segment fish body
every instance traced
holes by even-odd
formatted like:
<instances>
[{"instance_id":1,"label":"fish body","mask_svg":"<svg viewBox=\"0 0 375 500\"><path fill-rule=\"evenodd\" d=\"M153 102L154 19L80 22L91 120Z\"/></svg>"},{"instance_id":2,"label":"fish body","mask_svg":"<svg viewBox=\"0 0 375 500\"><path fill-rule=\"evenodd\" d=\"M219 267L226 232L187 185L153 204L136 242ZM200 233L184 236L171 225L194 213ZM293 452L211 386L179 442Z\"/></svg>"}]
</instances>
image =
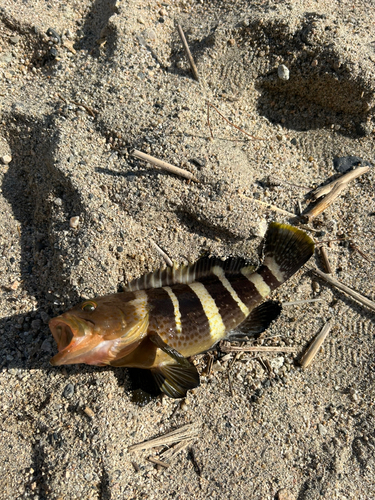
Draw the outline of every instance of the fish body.
<instances>
[{"instance_id":1,"label":"fish body","mask_svg":"<svg viewBox=\"0 0 375 500\"><path fill-rule=\"evenodd\" d=\"M127 291L86 301L67 312L50 321L50 328L58 346L58 353L50 362L55 365L80 363L142 368L151 370L161 390L171 397L183 397L187 390L199 385L199 376L195 367L186 358L209 350L219 341L230 337L230 332L238 328L245 334L261 333L279 315L281 307L273 301L262 303L269 294L293 275L313 255L314 243L303 231L285 224L271 223L266 233L263 263L256 271L242 259L223 260L202 258L193 265L179 268L169 268L145 275L128 285Z\"/></svg>"}]
</instances>

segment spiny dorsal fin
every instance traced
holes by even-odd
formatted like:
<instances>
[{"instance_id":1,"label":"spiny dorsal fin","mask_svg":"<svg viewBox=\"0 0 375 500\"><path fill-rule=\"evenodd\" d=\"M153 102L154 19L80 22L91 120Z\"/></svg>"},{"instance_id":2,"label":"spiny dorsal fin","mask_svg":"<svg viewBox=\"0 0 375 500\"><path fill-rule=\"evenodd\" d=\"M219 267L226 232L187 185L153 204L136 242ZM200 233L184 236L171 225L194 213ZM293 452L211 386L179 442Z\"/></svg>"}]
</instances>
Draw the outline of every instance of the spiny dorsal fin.
<instances>
[{"instance_id":1,"label":"spiny dorsal fin","mask_svg":"<svg viewBox=\"0 0 375 500\"><path fill-rule=\"evenodd\" d=\"M248 267L250 272L255 269L253 266L248 266L245 260L241 258L230 258L224 261L218 258L203 257L193 264L164 268L144 275L128 283L125 288L126 291L144 290L154 288L159 288L165 286L170 286L176 284L189 284L203 277L213 275L213 268L217 266L223 269L227 275L236 274L240 272L244 267Z\"/></svg>"}]
</instances>

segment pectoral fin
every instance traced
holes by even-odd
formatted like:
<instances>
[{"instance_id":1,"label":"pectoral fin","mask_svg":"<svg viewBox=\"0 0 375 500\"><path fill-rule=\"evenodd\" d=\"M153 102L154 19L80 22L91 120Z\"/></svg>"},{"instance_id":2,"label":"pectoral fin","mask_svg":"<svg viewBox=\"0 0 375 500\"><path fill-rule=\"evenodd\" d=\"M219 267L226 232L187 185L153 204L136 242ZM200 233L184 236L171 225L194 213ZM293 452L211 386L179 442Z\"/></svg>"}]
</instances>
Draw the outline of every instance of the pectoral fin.
<instances>
[{"instance_id":1,"label":"pectoral fin","mask_svg":"<svg viewBox=\"0 0 375 500\"><path fill-rule=\"evenodd\" d=\"M159 348L166 353L180 365L186 367L190 367L191 363L181 354L177 350L173 348L163 341L161 337L155 332L148 334L148 338Z\"/></svg>"},{"instance_id":2,"label":"pectoral fin","mask_svg":"<svg viewBox=\"0 0 375 500\"><path fill-rule=\"evenodd\" d=\"M151 371L161 391L172 398L181 398L186 396L187 390L197 387L200 382L199 375L195 366L188 361L185 357L176 350L164 342L157 333L149 333L149 339L160 349L170 356L175 362L171 364L162 364L151 369Z\"/></svg>"},{"instance_id":3,"label":"pectoral fin","mask_svg":"<svg viewBox=\"0 0 375 500\"><path fill-rule=\"evenodd\" d=\"M238 328L231 337L231 338L243 335L257 336L264 332L276 318L280 315L282 308L281 304L276 301L268 301L253 309L244 322L240 324Z\"/></svg>"}]
</instances>

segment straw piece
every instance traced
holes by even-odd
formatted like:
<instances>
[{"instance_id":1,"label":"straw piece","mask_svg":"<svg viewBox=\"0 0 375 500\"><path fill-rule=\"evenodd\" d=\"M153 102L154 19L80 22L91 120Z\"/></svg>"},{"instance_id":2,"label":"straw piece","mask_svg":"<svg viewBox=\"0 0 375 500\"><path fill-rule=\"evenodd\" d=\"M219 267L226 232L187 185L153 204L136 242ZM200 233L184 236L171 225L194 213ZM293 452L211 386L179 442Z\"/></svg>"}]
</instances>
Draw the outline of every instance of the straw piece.
<instances>
[{"instance_id":1,"label":"straw piece","mask_svg":"<svg viewBox=\"0 0 375 500\"><path fill-rule=\"evenodd\" d=\"M332 327L332 320L329 320L325 325L321 331L312 342L311 344L302 357L300 361L301 368L307 368L312 362L314 358L318 352L322 344L326 338Z\"/></svg>"},{"instance_id":2,"label":"straw piece","mask_svg":"<svg viewBox=\"0 0 375 500\"><path fill-rule=\"evenodd\" d=\"M195 80L199 82L199 78L198 71L191 53L185 37L184 33L180 24L177 24L177 28L184 50L187 57Z\"/></svg>"},{"instance_id":3,"label":"straw piece","mask_svg":"<svg viewBox=\"0 0 375 500\"><path fill-rule=\"evenodd\" d=\"M209 108L212 107L227 123L238 130L251 138L251 139L256 140L266 140L263 138L256 137L246 132L242 129L236 125L232 123L222 114L220 112L216 107L209 102L208 101L206 102L207 106L207 114L208 124L210 131L211 137L213 140L213 135L212 130L210 125L209 114Z\"/></svg>"},{"instance_id":4,"label":"straw piece","mask_svg":"<svg viewBox=\"0 0 375 500\"><path fill-rule=\"evenodd\" d=\"M320 247L320 250L323 261L326 271L328 274L332 274L333 273L332 268L329 261L328 254L328 253L325 247L321 246L323 247Z\"/></svg>"},{"instance_id":5,"label":"straw piece","mask_svg":"<svg viewBox=\"0 0 375 500\"><path fill-rule=\"evenodd\" d=\"M170 465L170 464L163 461L157 459L157 458L150 456L149 458L148 456L148 461L149 461L164 468L168 468Z\"/></svg>"},{"instance_id":6,"label":"straw piece","mask_svg":"<svg viewBox=\"0 0 375 500\"><path fill-rule=\"evenodd\" d=\"M253 346L232 346L221 346L221 351L224 352L295 352L299 350L295 347L287 347Z\"/></svg>"},{"instance_id":7,"label":"straw piece","mask_svg":"<svg viewBox=\"0 0 375 500\"><path fill-rule=\"evenodd\" d=\"M352 297L356 300L370 309L375 312L375 303L369 299L345 285L340 282L336 279L321 271L319 269L308 266L309 269L329 283L333 285L337 288L343 291Z\"/></svg>"},{"instance_id":8,"label":"straw piece","mask_svg":"<svg viewBox=\"0 0 375 500\"><path fill-rule=\"evenodd\" d=\"M197 178L191 173L187 171L180 168L158 159L151 156L135 149L129 151L131 155L135 157L153 164L154 165L163 169L170 172L196 182L199 182Z\"/></svg>"},{"instance_id":9,"label":"straw piece","mask_svg":"<svg viewBox=\"0 0 375 500\"><path fill-rule=\"evenodd\" d=\"M179 452L184 450L185 449L191 444L193 440L191 439L185 439L180 442L174 446L166 450L159 455L163 460L167 460L171 462L177 455Z\"/></svg>"},{"instance_id":10,"label":"straw piece","mask_svg":"<svg viewBox=\"0 0 375 500\"><path fill-rule=\"evenodd\" d=\"M200 433L200 429L196 427L192 424L188 424L162 436L146 441L142 443L135 444L129 447L128 450L129 451L145 450L162 445L167 445L181 441L185 439L192 438Z\"/></svg>"},{"instance_id":11,"label":"straw piece","mask_svg":"<svg viewBox=\"0 0 375 500\"><path fill-rule=\"evenodd\" d=\"M284 307L292 306L297 305L308 303L319 302L325 302L325 299L319 298L315 298L313 299L300 300L289 302L283 302L282 305Z\"/></svg>"},{"instance_id":12,"label":"straw piece","mask_svg":"<svg viewBox=\"0 0 375 500\"><path fill-rule=\"evenodd\" d=\"M291 213L286 211L266 202L253 198L247 196L242 194L239 194L239 196L248 200L259 204L267 209L275 211L294 218L296 217L296 214Z\"/></svg>"},{"instance_id":13,"label":"straw piece","mask_svg":"<svg viewBox=\"0 0 375 500\"><path fill-rule=\"evenodd\" d=\"M157 251L163 258L168 266L173 267L173 263L172 261L166 253L151 239L150 240L150 241L153 246Z\"/></svg>"},{"instance_id":14,"label":"straw piece","mask_svg":"<svg viewBox=\"0 0 375 500\"><path fill-rule=\"evenodd\" d=\"M315 199L319 198L325 195L325 198L320 201L308 212L304 214L308 221L309 222L314 218L324 211L327 207L331 205L340 194L343 190L347 188L349 182L354 179L365 173L369 170L370 166L363 166L353 170L344 175L332 182L322 187L316 189L311 193Z\"/></svg>"}]
</instances>

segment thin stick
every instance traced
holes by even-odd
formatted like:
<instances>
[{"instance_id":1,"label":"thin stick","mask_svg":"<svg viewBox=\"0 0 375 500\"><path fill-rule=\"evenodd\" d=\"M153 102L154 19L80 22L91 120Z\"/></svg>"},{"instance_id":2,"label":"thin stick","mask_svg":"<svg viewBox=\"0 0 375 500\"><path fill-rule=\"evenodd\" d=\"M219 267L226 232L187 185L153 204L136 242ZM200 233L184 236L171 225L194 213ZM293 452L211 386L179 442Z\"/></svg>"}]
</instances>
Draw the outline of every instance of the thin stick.
<instances>
[{"instance_id":1,"label":"thin stick","mask_svg":"<svg viewBox=\"0 0 375 500\"><path fill-rule=\"evenodd\" d=\"M311 194L313 195L315 199L319 198L331 192L336 185L341 184L347 184L351 181L367 172L371 168L368 166L363 166L355 169L345 174L326 185L315 189Z\"/></svg>"},{"instance_id":2,"label":"thin stick","mask_svg":"<svg viewBox=\"0 0 375 500\"><path fill-rule=\"evenodd\" d=\"M328 274L332 274L333 273L331 265L329 261L328 254L326 248L322 246L320 249L321 254L324 264L326 271Z\"/></svg>"},{"instance_id":3,"label":"thin stick","mask_svg":"<svg viewBox=\"0 0 375 500\"><path fill-rule=\"evenodd\" d=\"M196 427L192 424L188 424L168 433L163 436L146 441L142 443L135 444L129 447L128 450L129 451L145 450L162 445L167 445L171 444L190 438L200 433L200 429Z\"/></svg>"},{"instance_id":4,"label":"thin stick","mask_svg":"<svg viewBox=\"0 0 375 500\"><path fill-rule=\"evenodd\" d=\"M150 456L149 458L148 456L148 461L149 461L155 464L164 467L162 468L167 468L171 465L168 463L157 459L157 458Z\"/></svg>"},{"instance_id":5,"label":"thin stick","mask_svg":"<svg viewBox=\"0 0 375 500\"><path fill-rule=\"evenodd\" d=\"M276 211L285 215L295 218L296 214L286 211L266 202L253 198L247 196L242 194L239 194L239 196L245 198L250 201L257 203L262 206L270 210Z\"/></svg>"},{"instance_id":6,"label":"thin stick","mask_svg":"<svg viewBox=\"0 0 375 500\"><path fill-rule=\"evenodd\" d=\"M184 450L185 449L191 444L193 440L191 439L186 439L172 447L166 450L159 455L163 460L167 460L172 461L179 452Z\"/></svg>"},{"instance_id":7,"label":"thin stick","mask_svg":"<svg viewBox=\"0 0 375 500\"><path fill-rule=\"evenodd\" d=\"M256 346L232 346L222 346L220 351L227 352L295 352L299 349L295 347L278 347Z\"/></svg>"},{"instance_id":8,"label":"thin stick","mask_svg":"<svg viewBox=\"0 0 375 500\"><path fill-rule=\"evenodd\" d=\"M209 110L209 107L211 107L230 125L251 138L251 139L256 140L266 140L263 138L256 137L246 132L242 129L229 121L224 115L222 115L218 109L208 101L206 102ZM210 126L211 137L213 138L211 127ZM209 113L208 115L208 124L209 122Z\"/></svg>"},{"instance_id":9,"label":"thin stick","mask_svg":"<svg viewBox=\"0 0 375 500\"><path fill-rule=\"evenodd\" d=\"M318 352L322 344L326 338L332 327L332 320L329 320L325 325L321 331L316 337L313 341L300 360L300 364L303 368L307 368L312 362L314 358Z\"/></svg>"},{"instance_id":10,"label":"thin stick","mask_svg":"<svg viewBox=\"0 0 375 500\"><path fill-rule=\"evenodd\" d=\"M337 288L343 291L352 297L356 300L370 309L375 312L375 303L369 299L345 285L340 282L336 279L321 271L319 269L308 266L309 269L329 283L333 285Z\"/></svg>"},{"instance_id":11,"label":"thin stick","mask_svg":"<svg viewBox=\"0 0 375 500\"><path fill-rule=\"evenodd\" d=\"M146 154L135 149L129 151L131 155L135 157L150 163L165 170L193 181L199 182L197 178L191 173L175 166Z\"/></svg>"},{"instance_id":12,"label":"thin stick","mask_svg":"<svg viewBox=\"0 0 375 500\"><path fill-rule=\"evenodd\" d=\"M354 179L365 173L369 170L370 166L366 166L362 167L359 167L344 175L332 182L320 188L318 188L311 193L316 199L326 195L323 199L316 204L311 210L304 215L309 222L321 213L328 207L333 203L343 190L347 188L349 182Z\"/></svg>"},{"instance_id":13,"label":"thin stick","mask_svg":"<svg viewBox=\"0 0 375 500\"><path fill-rule=\"evenodd\" d=\"M173 267L173 263L172 261L166 253L151 239L150 240L150 241L153 246L157 251L163 258L168 266Z\"/></svg>"},{"instance_id":14,"label":"thin stick","mask_svg":"<svg viewBox=\"0 0 375 500\"><path fill-rule=\"evenodd\" d=\"M180 24L177 24L177 28L184 50L187 57L195 80L199 82L199 78L198 71L191 53L185 37L184 33Z\"/></svg>"},{"instance_id":15,"label":"thin stick","mask_svg":"<svg viewBox=\"0 0 375 500\"><path fill-rule=\"evenodd\" d=\"M282 305L284 307L293 306L307 303L320 302L325 302L325 299L319 298L316 298L312 299L300 300L289 302L283 302Z\"/></svg>"}]
</instances>

